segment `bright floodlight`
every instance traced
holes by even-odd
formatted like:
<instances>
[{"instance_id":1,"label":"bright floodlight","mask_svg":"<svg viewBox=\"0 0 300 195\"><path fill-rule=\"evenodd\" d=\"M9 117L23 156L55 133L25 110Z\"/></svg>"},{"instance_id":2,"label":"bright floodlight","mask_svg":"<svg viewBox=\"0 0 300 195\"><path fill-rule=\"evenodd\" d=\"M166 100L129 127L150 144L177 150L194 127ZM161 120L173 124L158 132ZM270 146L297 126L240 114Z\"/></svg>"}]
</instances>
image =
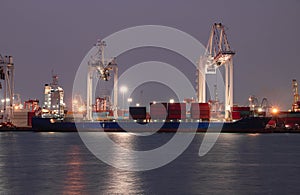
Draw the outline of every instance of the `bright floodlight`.
<instances>
[{"instance_id":1,"label":"bright floodlight","mask_svg":"<svg viewBox=\"0 0 300 195\"><path fill-rule=\"evenodd\" d=\"M127 92L128 88L125 86L121 86L120 89L121 92L123 93Z\"/></svg>"},{"instance_id":2,"label":"bright floodlight","mask_svg":"<svg viewBox=\"0 0 300 195\"><path fill-rule=\"evenodd\" d=\"M280 111L276 108L273 108L272 111L273 114L276 114Z\"/></svg>"},{"instance_id":3,"label":"bright floodlight","mask_svg":"<svg viewBox=\"0 0 300 195\"><path fill-rule=\"evenodd\" d=\"M132 98L128 98L127 100L130 104L133 100Z\"/></svg>"},{"instance_id":4,"label":"bright floodlight","mask_svg":"<svg viewBox=\"0 0 300 195\"><path fill-rule=\"evenodd\" d=\"M174 99L170 99L169 101L170 103L174 103L175 102Z\"/></svg>"}]
</instances>

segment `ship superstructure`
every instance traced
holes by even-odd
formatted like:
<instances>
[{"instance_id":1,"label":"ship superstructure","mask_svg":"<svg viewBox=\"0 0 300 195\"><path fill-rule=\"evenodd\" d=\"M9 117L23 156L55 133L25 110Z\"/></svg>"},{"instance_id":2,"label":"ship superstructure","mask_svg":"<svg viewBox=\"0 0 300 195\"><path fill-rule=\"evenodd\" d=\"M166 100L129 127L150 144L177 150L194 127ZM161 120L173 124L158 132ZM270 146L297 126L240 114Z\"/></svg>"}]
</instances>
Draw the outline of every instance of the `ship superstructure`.
<instances>
[{"instance_id":1,"label":"ship superstructure","mask_svg":"<svg viewBox=\"0 0 300 195\"><path fill-rule=\"evenodd\" d=\"M63 118L64 116L65 105L64 100L64 92L63 88L58 85L58 77L57 75L53 75L52 78L52 83L48 84L45 84L44 93L44 100L42 116L43 117Z\"/></svg>"}]
</instances>

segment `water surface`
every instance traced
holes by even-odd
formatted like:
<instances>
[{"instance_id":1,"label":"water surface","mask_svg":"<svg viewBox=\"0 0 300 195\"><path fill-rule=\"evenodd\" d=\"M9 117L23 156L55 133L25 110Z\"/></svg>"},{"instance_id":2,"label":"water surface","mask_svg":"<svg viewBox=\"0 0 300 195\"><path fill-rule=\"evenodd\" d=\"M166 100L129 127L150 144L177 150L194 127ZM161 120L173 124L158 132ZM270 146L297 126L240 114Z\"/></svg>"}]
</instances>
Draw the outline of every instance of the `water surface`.
<instances>
[{"instance_id":1,"label":"water surface","mask_svg":"<svg viewBox=\"0 0 300 195\"><path fill-rule=\"evenodd\" d=\"M21 132L1 132L0 137L0 193L25 194L108 194L114 193L127 194L224 194L287 194L296 194L300 192L300 134L221 134L216 144L210 152L202 158L197 155L204 134L197 134L188 149L179 157L168 165L154 170L139 172L123 171L107 165L96 158L85 146L77 133L43 133ZM169 140L173 134L161 133L141 139L134 136L129 139L121 133L111 133L110 137L118 143L125 147L133 148L137 150L145 150L158 147Z\"/></svg>"}]
</instances>

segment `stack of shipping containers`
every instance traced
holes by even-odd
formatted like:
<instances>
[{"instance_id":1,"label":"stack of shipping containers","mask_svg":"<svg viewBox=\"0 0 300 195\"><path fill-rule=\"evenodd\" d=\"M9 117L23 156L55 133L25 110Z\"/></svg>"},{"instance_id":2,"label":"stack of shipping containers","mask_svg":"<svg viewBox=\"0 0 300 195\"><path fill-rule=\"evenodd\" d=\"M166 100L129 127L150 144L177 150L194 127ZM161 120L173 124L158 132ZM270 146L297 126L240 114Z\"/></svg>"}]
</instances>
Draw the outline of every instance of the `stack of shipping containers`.
<instances>
[{"instance_id":1,"label":"stack of shipping containers","mask_svg":"<svg viewBox=\"0 0 300 195\"><path fill-rule=\"evenodd\" d=\"M168 115L167 119L170 120L182 120L186 119L186 104L184 103L168 103Z\"/></svg>"},{"instance_id":2,"label":"stack of shipping containers","mask_svg":"<svg viewBox=\"0 0 300 195\"><path fill-rule=\"evenodd\" d=\"M152 103L151 101L150 106L150 111L151 119L154 120L162 120L166 119L167 115L167 105L169 104L165 103Z\"/></svg>"},{"instance_id":3,"label":"stack of shipping containers","mask_svg":"<svg viewBox=\"0 0 300 195\"><path fill-rule=\"evenodd\" d=\"M251 113L250 108L251 107L245 107L233 106L232 109L232 119L235 120L240 120L238 119L249 117Z\"/></svg>"},{"instance_id":4,"label":"stack of shipping containers","mask_svg":"<svg viewBox=\"0 0 300 195\"><path fill-rule=\"evenodd\" d=\"M210 120L210 108L209 103L192 103L191 105L191 109L190 111L191 115L191 119L197 120L208 121Z\"/></svg>"}]
</instances>

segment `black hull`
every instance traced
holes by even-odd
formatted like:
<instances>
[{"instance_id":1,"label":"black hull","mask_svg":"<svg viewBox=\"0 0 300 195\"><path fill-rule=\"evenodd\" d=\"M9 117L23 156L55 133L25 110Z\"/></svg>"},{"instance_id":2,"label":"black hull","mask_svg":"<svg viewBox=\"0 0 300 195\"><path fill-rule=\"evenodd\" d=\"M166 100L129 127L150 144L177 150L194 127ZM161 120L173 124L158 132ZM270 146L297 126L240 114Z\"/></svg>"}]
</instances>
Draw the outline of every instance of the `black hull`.
<instances>
[{"instance_id":1,"label":"black hull","mask_svg":"<svg viewBox=\"0 0 300 195\"><path fill-rule=\"evenodd\" d=\"M73 132L77 131L90 132L129 132L123 129L130 129L130 132L196 132L206 132L239 133L267 133L274 132L270 129L268 130L264 128L270 119L271 118L265 117L252 117L233 122L227 122L223 123L219 122L175 122L155 123L157 122L143 123L143 122L138 124L132 121L104 122L98 122L84 121L75 123L75 122L58 121L54 121L48 118L33 118L32 123L32 128L34 131L57 132Z\"/></svg>"}]
</instances>

